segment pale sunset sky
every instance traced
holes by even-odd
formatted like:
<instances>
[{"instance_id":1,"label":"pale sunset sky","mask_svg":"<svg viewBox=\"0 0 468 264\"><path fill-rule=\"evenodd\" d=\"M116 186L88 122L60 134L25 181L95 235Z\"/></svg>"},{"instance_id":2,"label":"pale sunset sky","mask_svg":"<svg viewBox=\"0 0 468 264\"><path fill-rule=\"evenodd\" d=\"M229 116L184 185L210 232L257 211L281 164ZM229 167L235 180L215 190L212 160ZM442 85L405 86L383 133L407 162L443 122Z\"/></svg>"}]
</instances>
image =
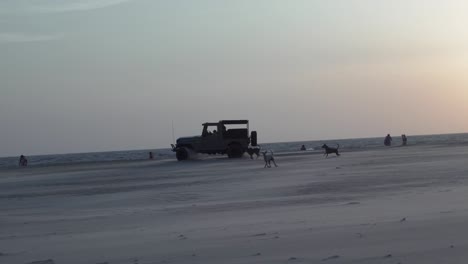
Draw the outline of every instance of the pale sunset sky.
<instances>
[{"instance_id":1,"label":"pale sunset sky","mask_svg":"<svg viewBox=\"0 0 468 264\"><path fill-rule=\"evenodd\" d=\"M258 131L260 142L270 142L363 137L393 135L468 132L468 1L410 0L165 0L0 0L0 156L7 156L136 149L165 148L172 142L171 124L174 120L176 137L200 134L202 122L226 119L250 119L252 128Z\"/></svg>"}]
</instances>

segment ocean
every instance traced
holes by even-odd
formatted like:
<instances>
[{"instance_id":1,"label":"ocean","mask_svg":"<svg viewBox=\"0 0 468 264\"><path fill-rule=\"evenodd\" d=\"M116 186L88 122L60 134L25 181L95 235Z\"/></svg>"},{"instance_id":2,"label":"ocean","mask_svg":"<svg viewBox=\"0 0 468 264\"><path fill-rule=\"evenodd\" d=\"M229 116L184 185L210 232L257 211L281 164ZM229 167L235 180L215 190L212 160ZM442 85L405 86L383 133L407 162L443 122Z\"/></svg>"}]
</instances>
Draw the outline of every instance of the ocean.
<instances>
[{"instance_id":1,"label":"ocean","mask_svg":"<svg viewBox=\"0 0 468 264\"><path fill-rule=\"evenodd\" d=\"M120 161L143 160L148 159L149 152L152 151L155 160L175 159L175 154L168 148L156 149L134 150L118 151L83 153L44 155L37 155L29 156L25 153L28 160L28 166L44 166L59 165L81 163L93 163L113 161ZM325 143L334 148L339 143L341 152L359 151L372 149L385 148L383 144L384 137L372 138L342 139L287 142L269 143L259 143L263 149L271 149L276 153L293 152L298 151L302 145L306 145L307 151L316 152L323 152L321 146ZM408 145L468 145L468 133L461 133L457 134L421 135L408 136ZM18 166L19 157L4 157L0 159L0 168L9 168ZM398 146L402 144L401 137L394 135L392 146Z\"/></svg>"}]
</instances>

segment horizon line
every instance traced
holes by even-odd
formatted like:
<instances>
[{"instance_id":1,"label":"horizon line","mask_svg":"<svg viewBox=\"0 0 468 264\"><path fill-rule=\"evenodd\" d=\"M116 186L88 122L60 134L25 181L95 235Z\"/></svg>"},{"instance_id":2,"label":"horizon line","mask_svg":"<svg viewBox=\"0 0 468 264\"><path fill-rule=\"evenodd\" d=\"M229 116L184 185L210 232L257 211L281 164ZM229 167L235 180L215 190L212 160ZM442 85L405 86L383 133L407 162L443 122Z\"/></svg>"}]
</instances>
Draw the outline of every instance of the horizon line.
<instances>
[{"instance_id":1,"label":"horizon line","mask_svg":"<svg viewBox=\"0 0 468 264\"><path fill-rule=\"evenodd\" d=\"M90 151L80 152L56 153L24 155L29 157L34 156L44 156L65 155L88 154L99 153L121 152L134 151L160 150L166 150L166 149L170 150L169 146L168 148L153 148L131 149L109 150ZM323 139L313 139L294 141L286 141L268 142L264 142L257 145L266 144L290 143L300 142L311 141L321 141L344 140L365 139L369 139L384 138L381 136L371 136L367 137L357 137L345 138ZM410 135L412 134L407 134L408 137L421 136L430 136L451 135L464 134L468 134L468 132L452 132L450 133L444 133L418 134ZM12 156L14 155L9 155L5 156L0 156L0 159L7 158L16 158L18 155Z\"/></svg>"}]
</instances>

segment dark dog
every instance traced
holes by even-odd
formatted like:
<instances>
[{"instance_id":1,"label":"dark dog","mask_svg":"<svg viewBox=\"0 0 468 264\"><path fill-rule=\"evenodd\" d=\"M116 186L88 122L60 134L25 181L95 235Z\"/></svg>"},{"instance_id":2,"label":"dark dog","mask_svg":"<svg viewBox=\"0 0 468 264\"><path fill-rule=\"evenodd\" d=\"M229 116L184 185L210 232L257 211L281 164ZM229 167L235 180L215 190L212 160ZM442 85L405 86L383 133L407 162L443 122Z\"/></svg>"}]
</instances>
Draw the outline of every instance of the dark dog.
<instances>
[{"instance_id":1,"label":"dark dog","mask_svg":"<svg viewBox=\"0 0 468 264\"><path fill-rule=\"evenodd\" d=\"M251 147L249 146L246 151L250 156L251 159L253 159L253 156L255 153L257 160L260 155L260 148L259 146L255 147Z\"/></svg>"},{"instance_id":2,"label":"dark dog","mask_svg":"<svg viewBox=\"0 0 468 264\"><path fill-rule=\"evenodd\" d=\"M338 156L340 156L339 152L338 151L340 146L339 145L338 143L337 146L338 144L337 148L333 148L329 147L325 144L321 147L325 149L325 151L324 156L325 154L327 158L329 156L327 155L334 153Z\"/></svg>"},{"instance_id":3,"label":"dark dog","mask_svg":"<svg viewBox=\"0 0 468 264\"><path fill-rule=\"evenodd\" d=\"M275 161L273 152L270 149L270 152L266 151L263 151L262 154L264 158L265 164L264 168L269 167L267 168L271 168L271 163L272 161L275 166L275 167L279 167L278 166Z\"/></svg>"}]
</instances>

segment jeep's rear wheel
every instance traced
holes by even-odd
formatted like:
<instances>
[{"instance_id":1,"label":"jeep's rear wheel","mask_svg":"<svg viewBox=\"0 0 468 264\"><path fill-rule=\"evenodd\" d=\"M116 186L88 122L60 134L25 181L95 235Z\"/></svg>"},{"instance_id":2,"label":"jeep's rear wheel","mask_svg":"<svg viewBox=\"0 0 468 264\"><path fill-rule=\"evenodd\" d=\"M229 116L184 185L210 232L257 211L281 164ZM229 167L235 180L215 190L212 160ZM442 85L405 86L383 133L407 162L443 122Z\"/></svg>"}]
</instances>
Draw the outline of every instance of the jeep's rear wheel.
<instances>
[{"instance_id":1,"label":"jeep's rear wheel","mask_svg":"<svg viewBox=\"0 0 468 264\"><path fill-rule=\"evenodd\" d=\"M188 150L187 149L182 147L183 148L178 148L176 151L176 157L178 161L187 160L189 156Z\"/></svg>"},{"instance_id":2,"label":"jeep's rear wheel","mask_svg":"<svg viewBox=\"0 0 468 264\"><path fill-rule=\"evenodd\" d=\"M228 148L228 149L227 153L229 158L239 158L243 156L244 152L244 151L241 145L237 144L231 144Z\"/></svg>"}]
</instances>

